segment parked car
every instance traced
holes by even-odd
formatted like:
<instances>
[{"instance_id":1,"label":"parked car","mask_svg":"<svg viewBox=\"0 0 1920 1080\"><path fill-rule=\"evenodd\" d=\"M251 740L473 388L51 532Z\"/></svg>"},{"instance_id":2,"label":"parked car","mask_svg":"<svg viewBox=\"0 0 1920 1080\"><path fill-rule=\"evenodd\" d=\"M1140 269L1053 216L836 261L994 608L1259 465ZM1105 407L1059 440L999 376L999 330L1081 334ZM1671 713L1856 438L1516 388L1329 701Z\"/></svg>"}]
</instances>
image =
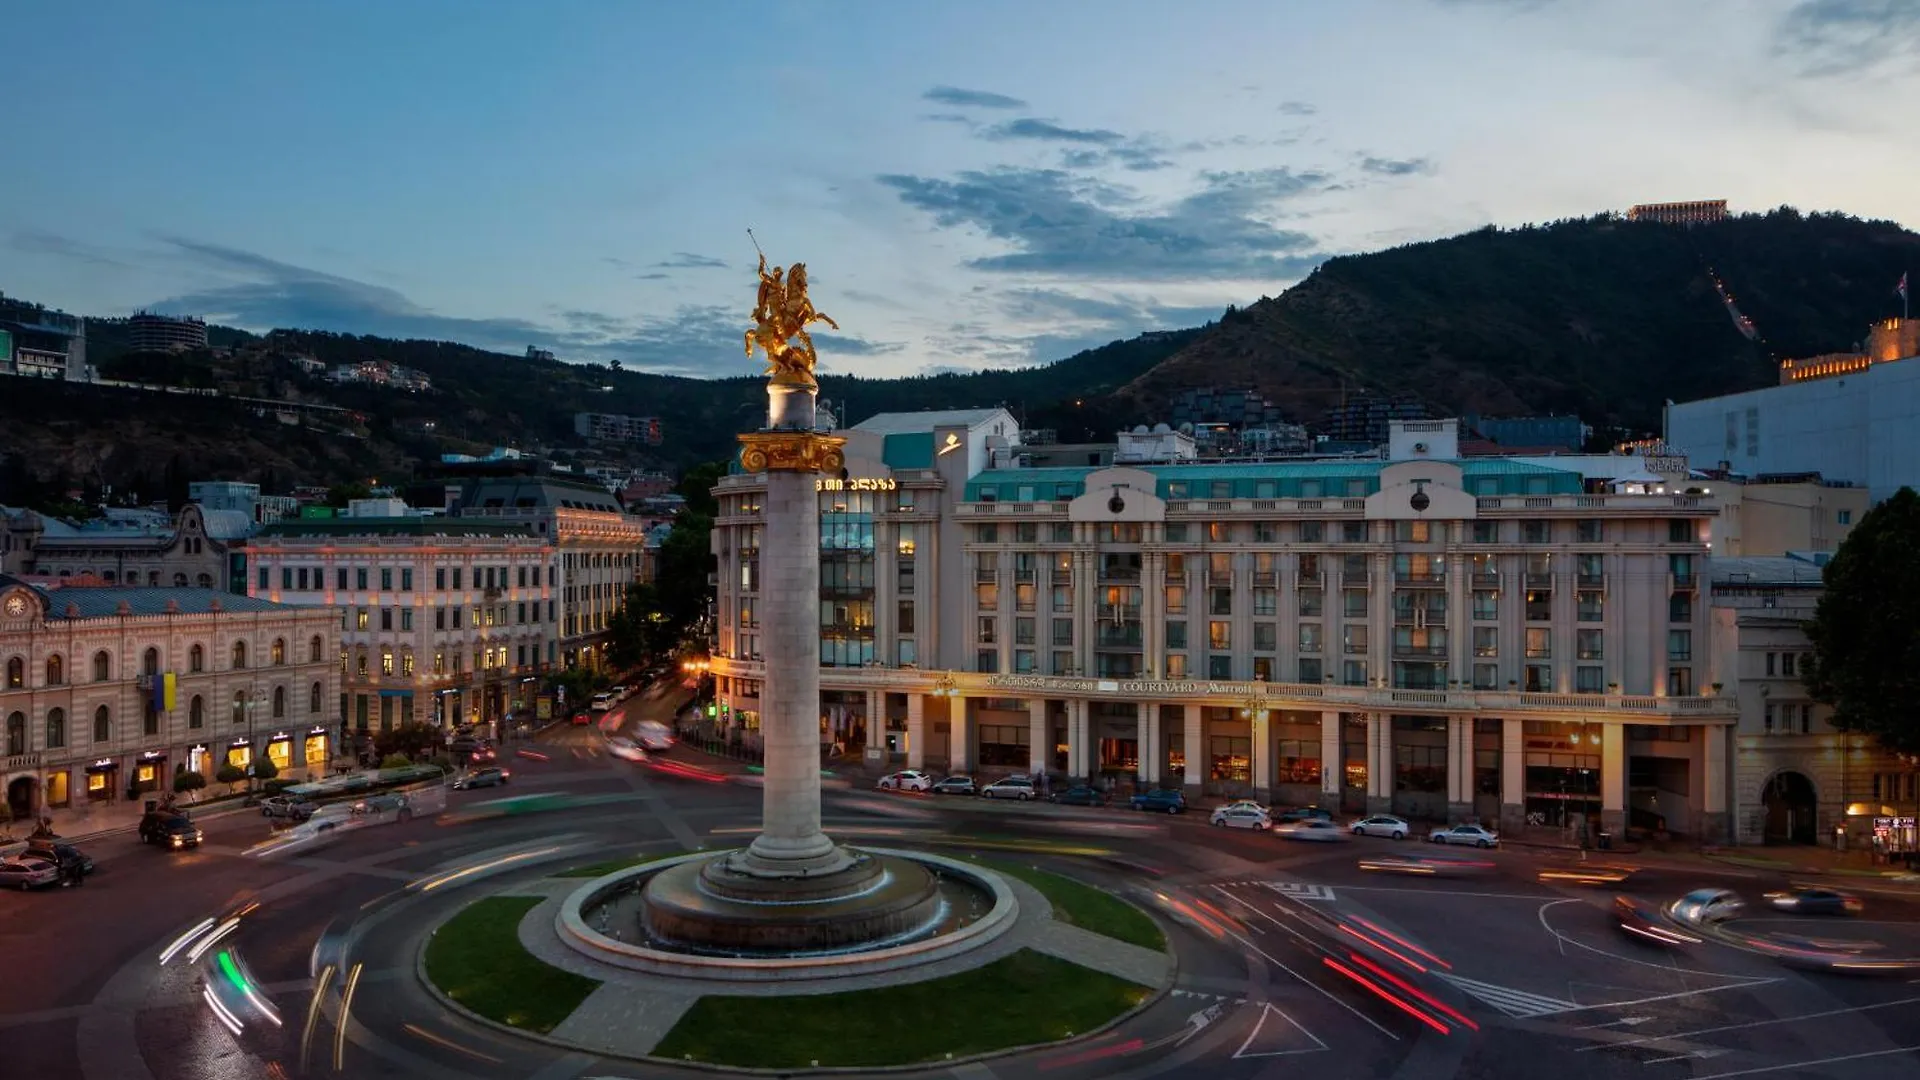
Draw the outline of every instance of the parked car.
<instances>
[{"instance_id":1,"label":"parked car","mask_svg":"<svg viewBox=\"0 0 1920 1080\"><path fill-rule=\"evenodd\" d=\"M1770 892L1764 895L1770 906L1780 910L1803 914L1856 915L1864 911L1864 903L1858 897L1828 889L1802 888L1789 891Z\"/></svg>"},{"instance_id":2,"label":"parked car","mask_svg":"<svg viewBox=\"0 0 1920 1080\"><path fill-rule=\"evenodd\" d=\"M1682 922L1692 924L1715 923L1735 917L1745 908L1744 903L1736 893L1722 889L1700 889L1689 893L1674 903L1669 909L1671 915Z\"/></svg>"},{"instance_id":3,"label":"parked car","mask_svg":"<svg viewBox=\"0 0 1920 1080\"><path fill-rule=\"evenodd\" d=\"M927 792L933 784L933 778L923 771L910 769L889 774L881 778L876 785L877 789L885 791Z\"/></svg>"},{"instance_id":4,"label":"parked car","mask_svg":"<svg viewBox=\"0 0 1920 1080\"><path fill-rule=\"evenodd\" d=\"M54 884L59 880L59 869L55 861L31 855L17 855L0 859L0 888L15 888L23 891Z\"/></svg>"},{"instance_id":5,"label":"parked car","mask_svg":"<svg viewBox=\"0 0 1920 1080\"><path fill-rule=\"evenodd\" d=\"M262 814L269 818L296 821L302 821L311 816L315 809L315 805L297 796L273 796L262 800L261 806Z\"/></svg>"},{"instance_id":6,"label":"parked car","mask_svg":"<svg viewBox=\"0 0 1920 1080\"><path fill-rule=\"evenodd\" d=\"M1351 833L1360 836L1384 836L1396 841L1404 839L1411 831L1409 824L1404 820L1391 815L1372 815L1354 822L1351 826Z\"/></svg>"},{"instance_id":7,"label":"parked car","mask_svg":"<svg viewBox=\"0 0 1920 1080\"><path fill-rule=\"evenodd\" d=\"M1292 840L1320 842L1335 842L1347 839L1347 833L1336 823L1328 819L1320 818L1311 818L1283 823L1277 826L1274 831L1276 835Z\"/></svg>"},{"instance_id":8,"label":"parked car","mask_svg":"<svg viewBox=\"0 0 1920 1080\"><path fill-rule=\"evenodd\" d=\"M1256 805L1232 805L1215 809L1210 818L1210 824L1217 827L1238 828L1250 829L1263 831L1271 827L1271 821L1266 810Z\"/></svg>"},{"instance_id":9,"label":"parked car","mask_svg":"<svg viewBox=\"0 0 1920 1080\"><path fill-rule=\"evenodd\" d=\"M173 850L198 846L203 838L203 833L186 814L174 812L154 811L143 816L138 831L140 843L156 843Z\"/></svg>"},{"instance_id":10,"label":"parked car","mask_svg":"<svg viewBox=\"0 0 1920 1080\"><path fill-rule=\"evenodd\" d=\"M31 839L24 854L54 862L58 868L77 869L83 875L91 875L95 869L94 861L76 846L61 840L42 837Z\"/></svg>"},{"instance_id":11,"label":"parked car","mask_svg":"<svg viewBox=\"0 0 1920 1080\"><path fill-rule=\"evenodd\" d=\"M510 771L499 767L484 767L456 778L451 785L455 790L463 790L500 785L505 785L511 777Z\"/></svg>"},{"instance_id":12,"label":"parked car","mask_svg":"<svg viewBox=\"0 0 1920 1080\"><path fill-rule=\"evenodd\" d=\"M1271 819L1273 812L1272 808L1253 799L1238 799L1215 809L1217 810L1248 809L1257 810L1268 814Z\"/></svg>"},{"instance_id":13,"label":"parked car","mask_svg":"<svg viewBox=\"0 0 1920 1080\"><path fill-rule=\"evenodd\" d=\"M1499 841L1498 834L1479 825L1469 824L1460 824L1448 827L1432 830L1429 835L1429 842L1453 845L1467 845L1482 848L1490 848L1498 845Z\"/></svg>"},{"instance_id":14,"label":"parked car","mask_svg":"<svg viewBox=\"0 0 1920 1080\"><path fill-rule=\"evenodd\" d=\"M1188 807L1183 793L1175 789L1160 788L1134 795L1130 801L1131 808L1137 811L1161 812L1173 814L1183 813Z\"/></svg>"},{"instance_id":15,"label":"parked car","mask_svg":"<svg viewBox=\"0 0 1920 1080\"><path fill-rule=\"evenodd\" d=\"M1038 795L1031 776L1017 775L1002 778L987 785L981 789L980 794L983 798L998 799L1012 798L1021 801L1030 801Z\"/></svg>"},{"instance_id":16,"label":"parked car","mask_svg":"<svg viewBox=\"0 0 1920 1080\"><path fill-rule=\"evenodd\" d=\"M1275 824L1290 824L1313 820L1321 820L1330 822L1334 819L1332 812L1321 806L1289 808L1274 816Z\"/></svg>"},{"instance_id":17,"label":"parked car","mask_svg":"<svg viewBox=\"0 0 1920 1080\"><path fill-rule=\"evenodd\" d=\"M1103 807L1108 805L1109 799L1106 793L1087 785L1077 785L1051 795L1050 801L1063 805L1069 805Z\"/></svg>"},{"instance_id":18,"label":"parked car","mask_svg":"<svg viewBox=\"0 0 1920 1080\"><path fill-rule=\"evenodd\" d=\"M967 775L952 775L944 778L934 783L930 789L933 794L974 795L978 793L978 788L973 778Z\"/></svg>"}]
</instances>

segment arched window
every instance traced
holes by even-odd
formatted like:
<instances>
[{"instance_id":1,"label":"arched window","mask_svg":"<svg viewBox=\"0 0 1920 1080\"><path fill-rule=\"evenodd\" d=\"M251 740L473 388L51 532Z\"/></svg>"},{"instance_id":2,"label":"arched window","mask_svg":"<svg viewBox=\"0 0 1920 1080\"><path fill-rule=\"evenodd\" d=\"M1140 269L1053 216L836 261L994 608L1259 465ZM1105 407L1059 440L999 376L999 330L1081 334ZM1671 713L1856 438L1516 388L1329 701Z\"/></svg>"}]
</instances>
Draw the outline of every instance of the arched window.
<instances>
[{"instance_id":1,"label":"arched window","mask_svg":"<svg viewBox=\"0 0 1920 1080\"><path fill-rule=\"evenodd\" d=\"M144 651L142 661L142 670L145 675L152 676L159 674L160 664L160 654L158 648L150 647Z\"/></svg>"},{"instance_id":2,"label":"arched window","mask_svg":"<svg viewBox=\"0 0 1920 1080\"><path fill-rule=\"evenodd\" d=\"M286 709L286 692L284 686L276 686L273 691L272 700L272 716L276 719L281 719L285 717Z\"/></svg>"},{"instance_id":3,"label":"arched window","mask_svg":"<svg viewBox=\"0 0 1920 1080\"><path fill-rule=\"evenodd\" d=\"M186 587L188 584L188 577L183 573L174 573L173 580L174 587Z\"/></svg>"},{"instance_id":4,"label":"arched window","mask_svg":"<svg viewBox=\"0 0 1920 1080\"><path fill-rule=\"evenodd\" d=\"M49 711L46 721L46 747L48 750L66 747L66 719L64 709L56 707Z\"/></svg>"},{"instance_id":5,"label":"arched window","mask_svg":"<svg viewBox=\"0 0 1920 1080\"><path fill-rule=\"evenodd\" d=\"M315 681L310 688L310 699L309 710L311 714L318 715L322 712L323 687L321 683Z\"/></svg>"},{"instance_id":6,"label":"arched window","mask_svg":"<svg viewBox=\"0 0 1920 1080\"><path fill-rule=\"evenodd\" d=\"M203 727L205 722L205 710L203 697L195 694L190 700L189 709L189 729L199 729Z\"/></svg>"},{"instance_id":7,"label":"arched window","mask_svg":"<svg viewBox=\"0 0 1920 1080\"><path fill-rule=\"evenodd\" d=\"M357 674L359 678L364 679L368 676L368 672L369 658L367 653L363 651L357 655Z\"/></svg>"},{"instance_id":8,"label":"arched window","mask_svg":"<svg viewBox=\"0 0 1920 1080\"><path fill-rule=\"evenodd\" d=\"M46 662L46 684L50 686L62 685L64 681L63 659L57 654L49 657Z\"/></svg>"},{"instance_id":9,"label":"arched window","mask_svg":"<svg viewBox=\"0 0 1920 1080\"><path fill-rule=\"evenodd\" d=\"M212 588L213 582L211 575L203 573L197 576L197 583L199 588Z\"/></svg>"},{"instance_id":10,"label":"arched window","mask_svg":"<svg viewBox=\"0 0 1920 1080\"><path fill-rule=\"evenodd\" d=\"M111 679L111 657L107 651L103 650L94 654L92 661L92 677L94 682L105 682Z\"/></svg>"},{"instance_id":11,"label":"arched window","mask_svg":"<svg viewBox=\"0 0 1920 1080\"><path fill-rule=\"evenodd\" d=\"M93 727L93 742L111 742L112 734L111 714L109 707L103 704L97 707L94 714Z\"/></svg>"},{"instance_id":12,"label":"arched window","mask_svg":"<svg viewBox=\"0 0 1920 1080\"><path fill-rule=\"evenodd\" d=\"M23 713L16 711L8 716L6 730L7 751L10 756L23 755L27 753L27 735L26 718Z\"/></svg>"},{"instance_id":13,"label":"arched window","mask_svg":"<svg viewBox=\"0 0 1920 1080\"><path fill-rule=\"evenodd\" d=\"M271 663L275 666L283 666L286 662L286 641L282 638L275 638L272 644L271 651Z\"/></svg>"},{"instance_id":14,"label":"arched window","mask_svg":"<svg viewBox=\"0 0 1920 1080\"><path fill-rule=\"evenodd\" d=\"M10 689L24 688L24 662L23 658L16 656L8 660L6 668L6 687Z\"/></svg>"},{"instance_id":15,"label":"arched window","mask_svg":"<svg viewBox=\"0 0 1920 1080\"><path fill-rule=\"evenodd\" d=\"M309 663L319 663L323 661L324 651L323 642L321 636L315 635L309 641Z\"/></svg>"},{"instance_id":16,"label":"arched window","mask_svg":"<svg viewBox=\"0 0 1920 1080\"><path fill-rule=\"evenodd\" d=\"M189 672L197 672L205 671L205 651L203 646L196 643L189 648Z\"/></svg>"},{"instance_id":17,"label":"arched window","mask_svg":"<svg viewBox=\"0 0 1920 1080\"><path fill-rule=\"evenodd\" d=\"M247 694L245 690L238 690L233 693L232 706L232 723L236 725L245 724L247 717Z\"/></svg>"},{"instance_id":18,"label":"arched window","mask_svg":"<svg viewBox=\"0 0 1920 1080\"><path fill-rule=\"evenodd\" d=\"M247 665L247 646L243 640L238 640L233 643L231 654L231 667L235 669L244 669Z\"/></svg>"}]
</instances>

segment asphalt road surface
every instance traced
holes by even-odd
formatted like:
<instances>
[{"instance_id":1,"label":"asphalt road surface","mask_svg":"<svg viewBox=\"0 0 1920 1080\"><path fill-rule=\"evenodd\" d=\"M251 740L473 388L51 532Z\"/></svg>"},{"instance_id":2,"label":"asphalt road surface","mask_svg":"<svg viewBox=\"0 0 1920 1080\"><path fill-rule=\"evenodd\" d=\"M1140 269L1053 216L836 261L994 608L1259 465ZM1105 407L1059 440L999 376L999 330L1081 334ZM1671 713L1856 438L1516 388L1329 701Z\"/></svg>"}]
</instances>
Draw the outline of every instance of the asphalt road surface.
<instances>
[{"instance_id":1,"label":"asphalt road surface","mask_svg":"<svg viewBox=\"0 0 1920 1080\"><path fill-rule=\"evenodd\" d=\"M1644 868L1615 888L1539 881L1562 862L1525 850L1470 853L1485 865L1452 877L1362 870L1362 858L1433 853L1427 844L1360 839L1317 845L1207 827L1202 813L1177 816L846 791L826 793L827 827L850 840L1008 853L1122 893L1156 913L1180 957L1176 989L1136 1018L1094 1041L927 1073L955 1077L1137 1078L1398 1077L1634 1078L1833 1077L1861 1080L1920 1076L1920 979L1846 977L1787 968L1768 955L1708 941L1674 953L1640 945L1617 930L1609 909L1618 892L1663 902L1700 886L1732 888L1752 900L1787 881L1753 871ZM759 815L759 790L672 775L607 756L596 727L560 727L531 744L509 744L501 761L515 774L508 788L451 793L448 815L350 830L319 845L261 858L269 824L249 813L210 821L202 848L173 854L139 846L130 833L89 843L101 871L85 888L0 895L0 1074L96 1080L250 1080L257 1077L532 1078L712 1076L704 1073L559 1051L467 1023L438 1006L413 979L420 935L476 896L573 865L643 852L738 845ZM1870 890L1860 919L1804 919L1756 908L1740 925L1754 932L1869 941L1879 956L1920 956L1920 894ZM246 911L223 943L283 1021L231 1030L202 995L203 966L160 956L185 930ZM351 924L359 973L345 1021L337 975L314 1005L314 944ZM537 791L596 797L573 809L465 821L473 804ZM658 718L681 694L667 687L628 702L626 720Z\"/></svg>"}]
</instances>

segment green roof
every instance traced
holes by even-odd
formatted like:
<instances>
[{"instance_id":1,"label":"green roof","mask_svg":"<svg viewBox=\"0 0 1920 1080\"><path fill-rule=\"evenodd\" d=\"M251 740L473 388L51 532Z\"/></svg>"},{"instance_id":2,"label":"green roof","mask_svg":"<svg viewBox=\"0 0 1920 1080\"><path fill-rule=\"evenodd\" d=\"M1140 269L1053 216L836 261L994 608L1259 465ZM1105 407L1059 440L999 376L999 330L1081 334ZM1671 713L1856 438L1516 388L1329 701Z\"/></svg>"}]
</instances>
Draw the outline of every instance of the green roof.
<instances>
[{"instance_id":1,"label":"green roof","mask_svg":"<svg viewBox=\"0 0 1920 1080\"><path fill-rule=\"evenodd\" d=\"M1378 492L1380 470L1395 462L1377 460L1322 460L1291 462L1155 465L1135 466L1156 477L1156 494L1163 499L1254 498L1359 498ZM1467 492L1479 496L1567 494L1583 491L1582 476L1576 472L1504 459L1489 458L1448 462L1460 467ZM1056 501L1084 494L1086 477L1107 467L1081 466L984 470L966 485L965 500L979 502L983 491L991 491L994 502ZM1215 484L1226 484L1225 493L1215 492Z\"/></svg>"},{"instance_id":2,"label":"green roof","mask_svg":"<svg viewBox=\"0 0 1920 1080\"><path fill-rule=\"evenodd\" d=\"M319 537L397 535L432 536L534 536L529 525L478 518L438 516L408 516L402 517L330 518L285 520L263 527L257 535L262 538L281 537Z\"/></svg>"},{"instance_id":3,"label":"green roof","mask_svg":"<svg viewBox=\"0 0 1920 1080\"><path fill-rule=\"evenodd\" d=\"M934 451L934 439L931 431L887 434L883 438L882 461L891 469L929 469L933 467Z\"/></svg>"}]
</instances>

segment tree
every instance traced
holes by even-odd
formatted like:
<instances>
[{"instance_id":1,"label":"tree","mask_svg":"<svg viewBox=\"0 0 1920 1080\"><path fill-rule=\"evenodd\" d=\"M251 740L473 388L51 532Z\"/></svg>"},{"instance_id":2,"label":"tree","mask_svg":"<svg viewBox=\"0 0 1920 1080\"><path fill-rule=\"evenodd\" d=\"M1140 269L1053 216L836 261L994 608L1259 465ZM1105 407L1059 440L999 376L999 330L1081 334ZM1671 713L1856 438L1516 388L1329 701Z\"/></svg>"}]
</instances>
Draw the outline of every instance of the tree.
<instances>
[{"instance_id":1,"label":"tree","mask_svg":"<svg viewBox=\"0 0 1920 1080\"><path fill-rule=\"evenodd\" d=\"M196 771L191 771L182 766L175 773L172 783L172 789L177 795L200 790L205 788L206 782L204 775Z\"/></svg>"},{"instance_id":2,"label":"tree","mask_svg":"<svg viewBox=\"0 0 1920 1080\"><path fill-rule=\"evenodd\" d=\"M270 781L279 775L279 769L269 756L263 756L253 763L253 776L260 781Z\"/></svg>"},{"instance_id":3,"label":"tree","mask_svg":"<svg viewBox=\"0 0 1920 1080\"><path fill-rule=\"evenodd\" d=\"M383 757L380 763L380 769L396 769L410 767L414 762L406 754L392 753Z\"/></svg>"},{"instance_id":4,"label":"tree","mask_svg":"<svg viewBox=\"0 0 1920 1080\"><path fill-rule=\"evenodd\" d=\"M228 784L231 791L231 786L244 781L247 777L246 770L230 762L222 765L217 769L215 779L219 782Z\"/></svg>"},{"instance_id":5,"label":"tree","mask_svg":"<svg viewBox=\"0 0 1920 1080\"><path fill-rule=\"evenodd\" d=\"M432 753L444 743L444 737L438 729L422 723L415 723L379 733L375 738L375 750L383 759L398 755L404 756L410 759Z\"/></svg>"},{"instance_id":6,"label":"tree","mask_svg":"<svg viewBox=\"0 0 1920 1080\"><path fill-rule=\"evenodd\" d=\"M1833 706L1833 724L1842 730L1869 734L1890 751L1920 754L1920 617L1920 495L1905 486L1891 498L1874 508L1858 523L1824 570L1825 590L1805 631L1814 648L1812 666L1802 671L1802 680L1814 700Z\"/></svg>"},{"instance_id":7,"label":"tree","mask_svg":"<svg viewBox=\"0 0 1920 1080\"><path fill-rule=\"evenodd\" d=\"M354 481L349 483L339 484L330 487L327 494L326 505L337 508L346 508L352 500L371 498L371 488L363 482Z\"/></svg>"}]
</instances>

